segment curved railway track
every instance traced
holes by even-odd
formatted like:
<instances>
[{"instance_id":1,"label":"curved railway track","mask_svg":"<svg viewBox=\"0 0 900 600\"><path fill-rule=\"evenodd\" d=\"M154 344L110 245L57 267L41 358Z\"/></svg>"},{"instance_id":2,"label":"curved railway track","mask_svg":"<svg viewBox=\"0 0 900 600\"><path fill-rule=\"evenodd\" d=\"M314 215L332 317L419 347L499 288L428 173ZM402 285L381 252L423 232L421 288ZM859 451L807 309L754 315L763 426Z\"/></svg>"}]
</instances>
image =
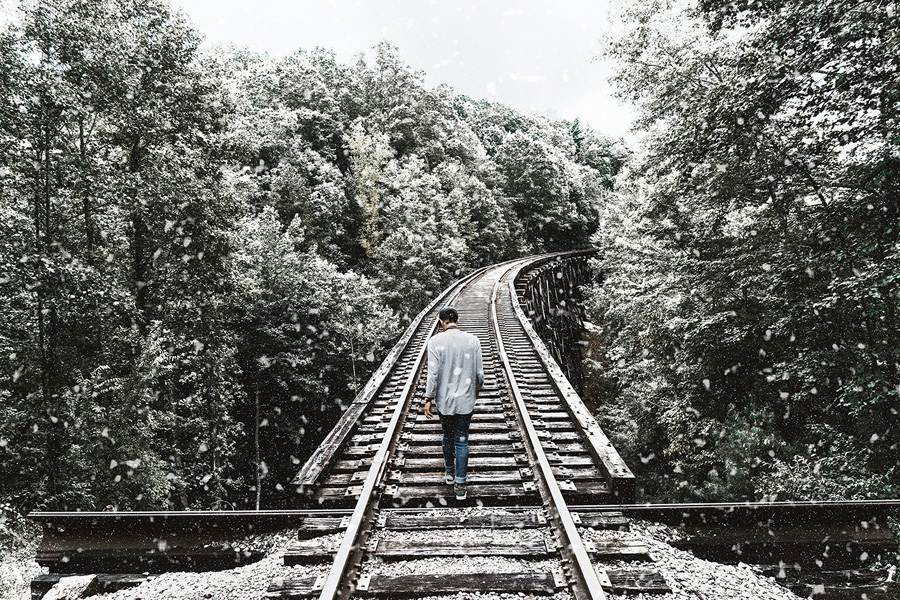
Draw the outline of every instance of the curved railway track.
<instances>
[{"instance_id":1,"label":"curved railway track","mask_svg":"<svg viewBox=\"0 0 900 600\"><path fill-rule=\"evenodd\" d=\"M227 540L252 532L299 529L299 539L285 552L285 565L318 563L321 575L273 581L266 595L273 598L415 597L432 594L494 591L592 599L604 598L607 592L666 592L669 588L650 564L647 547L627 534L627 515L643 515L642 508L633 506L634 478L569 383L523 312L525 282L536 274L553 275L564 260L583 260L586 253L560 253L522 259L484 268L452 285L417 316L337 425L295 478L299 510L274 512L186 513L33 513L45 525L45 537L37 559L54 573L37 582L35 598L64 573L104 573L106 588L126 587L162 571L226 568L259 559L233 550ZM479 396L470 432L469 499L459 502L443 479L440 424L422 415L426 342L436 331L438 310L449 303L459 310L461 328L479 337L484 352L485 385ZM472 566L464 573L446 566L456 563Z\"/></svg>"},{"instance_id":2,"label":"curved railway track","mask_svg":"<svg viewBox=\"0 0 900 600\"><path fill-rule=\"evenodd\" d=\"M610 539L601 551L595 543L584 543L577 530L581 517L568 509L571 502L602 503L631 498L633 477L560 373L547 370L554 362L538 343L520 307L515 287L516 277L523 268L558 257L552 256L514 261L478 271L454 286L427 308L403 338L378 390L360 396L358 415L352 410L316 456L312 457L295 482L306 494L306 505L353 509L329 574L323 579L286 582L272 588L271 595L346 598L356 593L392 595L437 586L445 591L551 592L570 587L576 598L604 598L603 583L610 587L612 581L596 572L591 555L617 558L647 555L640 544ZM443 480L439 421L426 419L419 409L424 388L425 344L435 330L438 309L450 303L458 309L462 328L479 337L484 351L485 385L479 396L470 433L469 500L459 503ZM480 555L549 561L557 567L548 572L468 573L464 578L429 572L405 577L378 575L378 561ZM529 530L528 542L485 543L481 540L463 544L444 535L447 529ZM285 561L305 561L321 554L321 549L304 543L289 551ZM601 512L584 518L619 528L625 521ZM658 580L643 574L635 579L648 582L644 587L664 589ZM396 536L402 530L417 532L417 536ZM450 507L468 507L457 515ZM423 541L423 535L434 537L435 542Z\"/></svg>"}]
</instances>

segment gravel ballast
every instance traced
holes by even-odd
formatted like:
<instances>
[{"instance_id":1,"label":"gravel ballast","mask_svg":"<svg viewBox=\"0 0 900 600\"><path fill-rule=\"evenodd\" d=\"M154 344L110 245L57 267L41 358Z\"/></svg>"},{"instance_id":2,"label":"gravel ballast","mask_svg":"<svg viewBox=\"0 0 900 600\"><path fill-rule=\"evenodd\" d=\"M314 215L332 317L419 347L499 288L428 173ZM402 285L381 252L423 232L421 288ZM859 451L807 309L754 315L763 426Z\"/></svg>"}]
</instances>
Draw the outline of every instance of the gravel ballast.
<instances>
[{"instance_id":1,"label":"gravel ballast","mask_svg":"<svg viewBox=\"0 0 900 600\"><path fill-rule=\"evenodd\" d=\"M705 560L669 545L668 541L679 538L679 532L667 526L643 521L631 521L631 531L626 532L586 529L580 530L584 539L593 540L627 537L638 538L646 544L653 562L642 565L657 569L672 590L671 594L630 594L626 596L610 595L612 597L638 600L797 600L797 596L771 578L758 575L748 564L726 565ZM608 564L607 568L640 568L643 563L617 562Z\"/></svg>"},{"instance_id":2,"label":"gravel ballast","mask_svg":"<svg viewBox=\"0 0 900 600\"><path fill-rule=\"evenodd\" d=\"M161 574L136 587L96 596L105 600L154 600L158 599L189 600L223 599L232 600L258 600L262 599L271 583L277 578L297 578L309 575L321 575L327 572L327 565L301 565L286 567L283 563L283 548L252 564L225 571L195 573L191 572L178 572Z\"/></svg>"},{"instance_id":3,"label":"gravel ballast","mask_svg":"<svg viewBox=\"0 0 900 600\"><path fill-rule=\"evenodd\" d=\"M586 541L626 537L640 539L648 546L653 563L608 561L602 565L607 568L659 570L672 590L671 594L641 594L624 596L608 595L636 600L797 600L797 596L771 579L757 574L748 565L724 565L704 560L670 546L667 542L678 537L677 530L651 522L633 521L629 532L581 528L580 532ZM259 562L226 571L166 573L156 576L137 587L99 596L105 600L205 600L211 598L234 600L261 600L274 579L326 575L331 564L284 566L283 557L286 547L297 539L296 529L282 532L248 537L232 544L236 549L264 551L268 554ZM363 573L389 575L472 573L481 572L549 572L562 566L556 559L526 560L503 557L468 557L456 558L437 557L405 561L384 561L370 556L363 565ZM528 530L442 530L435 532L381 532L381 539L413 539L445 542L483 539L528 541L548 534L546 527ZM421 599L535 600L539 599L571 600L571 594L566 590L548 597L525 594L471 593L437 596L428 596L425 589ZM319 539L340 542L340 533Z\"/></svg>"},{"instance_id":4,"label":"gravel ballast","mask_svg":"<svg viewBox=\"0 0 900 600\"><path fill-rule=\"evenodd\" d=\"M297 539L297 529L279 532L253 535L231 543L233 549L266 552L266 556L258 562L229 570L202 572L176 572L160 574L133 588L95 596L104 600L203 600L212 599L235 600L259 600L264 598L269 587L276 578L296 578L327 573L330 564L285 566L283 562L284 550ZM340 534L319 537L321 541L340 540Z\"/></svg>"}]
</instances>

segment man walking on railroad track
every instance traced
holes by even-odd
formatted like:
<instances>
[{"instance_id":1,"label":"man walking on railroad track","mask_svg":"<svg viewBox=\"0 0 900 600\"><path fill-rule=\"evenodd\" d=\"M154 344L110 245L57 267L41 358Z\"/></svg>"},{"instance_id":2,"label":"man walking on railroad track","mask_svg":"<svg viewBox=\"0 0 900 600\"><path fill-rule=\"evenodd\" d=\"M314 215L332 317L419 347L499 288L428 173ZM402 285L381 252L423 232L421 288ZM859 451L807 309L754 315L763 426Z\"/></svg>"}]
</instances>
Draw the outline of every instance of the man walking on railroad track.
<instances>
[{"instance_id":1,"label":"man walking on railroad track","mask_svg":"<svg viewBox=\"0 0 900 600\"><path fill-rule=\"evenodd\" d=\"M443 332L430 338L427 344L428 362L424 412L426 417L430 419L436 410L441 422L443 435L442 442L446 483L454 485L455 496L459 501L467 498L466 482L469 428L478 392L484 385L484 375L481 346L477 336L459 329L457 309L447 306L438 313Z\"/></svg>"}]
</instances>

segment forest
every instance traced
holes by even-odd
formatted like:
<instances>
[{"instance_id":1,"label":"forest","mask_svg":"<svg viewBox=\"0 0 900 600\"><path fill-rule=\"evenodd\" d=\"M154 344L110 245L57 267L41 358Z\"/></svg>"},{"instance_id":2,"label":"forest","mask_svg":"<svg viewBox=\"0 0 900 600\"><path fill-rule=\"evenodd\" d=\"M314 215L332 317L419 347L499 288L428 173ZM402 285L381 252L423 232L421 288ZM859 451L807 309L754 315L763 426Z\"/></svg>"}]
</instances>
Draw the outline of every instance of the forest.
<instances>
[{"instance_id":1,"label":"forest","mask_svg":"<svg viewBox=\"0 0 900 600\"><path fill-rule=\"evenodd\" d=\"M35 510L287 508L294 492L287 483L324 437L413 316L448 284L475 267L537 252L595 247L594 282L583 291L596 351L584 359L597 417L638 478L639 501L896 498L900 377L898 197L900 178L900 40L896 1L641 2L622 10L620 35L604 39L601 58L613 62L618 95L637 106L639 141L631 146L575 120L552 119L424 84L424 74L407 66L387 41L347 65L321 47L277 58L236 47L201 49L202 33L164 0L31 0L0 31L0 496L0 509L15 515Z\"/></svg>"},{"instance_id":2,"label":"forest","mask_svg":"<svg viewBox=\"0 0 900 600\"><path fill-rule=\"evenodd\" d=\"M397 50L385 41L351 64L341 64L327 49L313 48L278 59L229 46L200 51L201 34L164 0L43 0L22 3L17 17L0 35L0 363L0 506L19 514L34 510L289 508L294 491L289 482L408 324L439 290L475 267L542 251L587 247L598 228L600 207L628 153L624 146L579 123L522 114L505 106L457 95L446 86L426 89L422 75L400 61Z\"/></svg>"},{"instance_id":3,"label":"forest","mask_svg":"<svg viewBox=\"0 0 900 600\"><path fill-rule=\"evenodd\" d=\"M615 82L620 95L640 108L636 127L645 133L640 148L618 176L595 233L597 282L587 296L604 347L602 356L587 359L606 406L597 415L634 471L647 501L829 500L897 497L900 487L897 461L900 438L900 288L900 31L896 1L796 0L667 2L655 0L624 10L622 37L606 40L604 55L618 65Z\"/></svg>"}]
</instances>

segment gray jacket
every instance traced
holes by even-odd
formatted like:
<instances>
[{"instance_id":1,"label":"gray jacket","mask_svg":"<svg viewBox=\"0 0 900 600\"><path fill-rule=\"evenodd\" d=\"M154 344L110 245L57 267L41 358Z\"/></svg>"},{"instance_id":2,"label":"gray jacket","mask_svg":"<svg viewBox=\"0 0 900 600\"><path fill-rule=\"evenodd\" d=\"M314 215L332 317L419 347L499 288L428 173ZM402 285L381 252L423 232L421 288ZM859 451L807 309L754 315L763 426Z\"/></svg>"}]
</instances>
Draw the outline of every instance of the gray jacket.
<instances>
[{"instance_id":1,"label":"gray jacket","mask_svg":"<svg viewBox=\"0 0 900 600\"><path fill-rule=\"evenodd\" d=\"M428 364L425 397L434 399L440 414L468 414L473 412L476 400L476 390L480 390L484 383L484 374L480 342L474 334L451 328L430 338L427 344Z\"/></svg>"}]
</instances>

